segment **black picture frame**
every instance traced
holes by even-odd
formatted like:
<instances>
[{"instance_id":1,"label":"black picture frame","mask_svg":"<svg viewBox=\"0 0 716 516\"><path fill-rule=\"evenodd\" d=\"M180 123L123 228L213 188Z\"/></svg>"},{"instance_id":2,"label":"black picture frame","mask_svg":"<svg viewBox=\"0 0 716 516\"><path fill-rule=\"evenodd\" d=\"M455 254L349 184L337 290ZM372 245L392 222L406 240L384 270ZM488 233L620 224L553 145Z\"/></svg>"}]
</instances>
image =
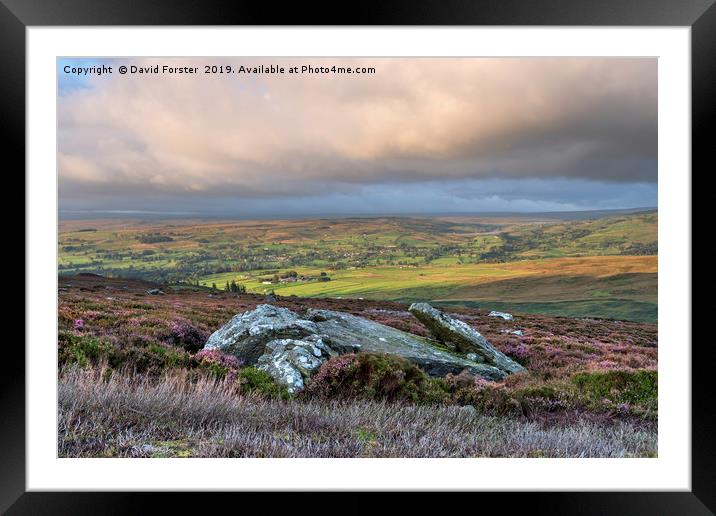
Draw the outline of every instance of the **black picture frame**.
<instances>
[{"instance_id":1,"label":"black picture frame","mask_svg":"<svg viewBox=\"0 0 716 516\"><path fill-rule=\"evenodd\" d=\"M5 159L12 158L16 170L25 170L25 30L30 26L133 25L468 25L691 26L692 51L692 170L714 170L714 154L708 129L713 123L716 91L716 0L512 0L490 1L449 0L416 2L392 1L358 4L333 5L288 3L279 7L266 3L176 0L117 1L107 0L0 0L0 84L2 89L0 119L5 128ZM533 514L713 514L716 509L716 456L714 442L712 365L708 358L710 344L703 341L692 346L692 488L690 492L491 493L451 494L451 503L477 504L482 511L486 502L523 506ZM205 511L237 500L227 500L230 494L213 493L200 496L188 493L89 493L25 492L25 349L7 341L3 353L5 366L0 377L0 510L12 514L144 513L159 495L162 511L187 510L198 504ZM284 502L269 494L242 493L239 509L268 503L271 513L282 507L310 507L311 512L361 513L381 508L374 494L320 494L320 501L305 500L309 493L294 493ZM431 507L423 493L403 497L401 513ZM685 332L685 346L692 336Z\"/></svg>"}]
</instances>

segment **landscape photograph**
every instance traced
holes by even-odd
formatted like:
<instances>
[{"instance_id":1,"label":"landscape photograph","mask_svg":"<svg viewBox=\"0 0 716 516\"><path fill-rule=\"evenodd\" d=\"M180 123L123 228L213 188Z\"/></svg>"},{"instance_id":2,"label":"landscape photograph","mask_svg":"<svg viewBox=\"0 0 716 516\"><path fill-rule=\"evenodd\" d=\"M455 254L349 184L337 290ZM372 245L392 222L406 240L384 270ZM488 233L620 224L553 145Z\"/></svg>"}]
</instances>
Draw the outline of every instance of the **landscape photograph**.
<instances>
[{"instance_id":1,"label":"landscape photograph","mask_svg":"<svg viewBox=\"0 0 716 516\"><path fill-rule=\"evenodd\" d=\"M58 457L177 458L654 458L658 456L658 310L657 59L651 58L69 58L57 60L57 155L58 173L57 282Z\"/></svg>"}]
</instances>

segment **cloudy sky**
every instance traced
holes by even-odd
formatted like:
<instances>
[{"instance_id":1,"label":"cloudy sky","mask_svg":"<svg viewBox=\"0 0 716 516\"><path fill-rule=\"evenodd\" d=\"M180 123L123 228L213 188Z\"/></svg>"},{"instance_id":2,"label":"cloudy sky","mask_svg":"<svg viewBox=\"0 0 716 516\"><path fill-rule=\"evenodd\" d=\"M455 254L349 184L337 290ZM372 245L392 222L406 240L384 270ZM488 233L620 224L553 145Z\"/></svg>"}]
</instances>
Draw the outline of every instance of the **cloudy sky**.
<instances>
[{"instance_id":1,"label":"cloudy sky","mask_svg":"<svg viewBox=\"0 0 716 516\"><path fill-rule=\"evenodd\" d=\"M536 59L446 58L277 59L273 58L58 60L58 159L60 216L139 214L240 216L283 216L351 214L562 211L657 206L657 61L653 59L581 58ZM204 64L240 66L277 65L285 67L307 65L375 68L375 74L202 74ZM119 65L154 66L198 66L200 74L117 74ZM63 73L64 66L91 66L111 64L114 74L80 76Z\"/></svg>"}]
</instances>

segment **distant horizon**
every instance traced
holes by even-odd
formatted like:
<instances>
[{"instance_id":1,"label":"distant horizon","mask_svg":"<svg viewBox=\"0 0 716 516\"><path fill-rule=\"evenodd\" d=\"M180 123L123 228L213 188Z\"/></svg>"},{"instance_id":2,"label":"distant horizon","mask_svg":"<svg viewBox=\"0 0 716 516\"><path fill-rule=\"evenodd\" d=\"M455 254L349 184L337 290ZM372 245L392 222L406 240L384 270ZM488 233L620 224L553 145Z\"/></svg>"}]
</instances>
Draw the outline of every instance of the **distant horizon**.
<instances>
[{"instance_id":1,"label":"distant horizon","mask_svg":"<svg viewBox=\"0 0 716 516\"><path fill-rule=\"evenodd\" d=\"M196 212L166 212L142 210L95 210L58 212L58 220L72 221L77 220L167 220L283 220L339 219L362 218L401 218L405 217L414 218L453 217L469 216L474 217L545 216L552 216L556 218L564 218L570 215L605 214L625 214L658 211L658 206L640 206L623 208L544 211L485 211L463 212L436 212L432 213L418 212L366 213L331 213L297 214L249 215L227 214L211 214Z\"/></svg>"}]
</instances>

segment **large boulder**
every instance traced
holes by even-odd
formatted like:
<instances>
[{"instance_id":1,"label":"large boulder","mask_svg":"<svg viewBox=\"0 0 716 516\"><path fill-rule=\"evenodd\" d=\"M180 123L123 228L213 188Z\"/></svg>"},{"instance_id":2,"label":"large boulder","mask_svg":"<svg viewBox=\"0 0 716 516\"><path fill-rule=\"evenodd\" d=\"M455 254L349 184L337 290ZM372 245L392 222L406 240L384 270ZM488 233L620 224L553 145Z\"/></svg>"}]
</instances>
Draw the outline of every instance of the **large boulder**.
<instances>
[{"instance_id":1,"label":"large boulder","mask_svg":"<svg viewBox=\"0 0 716 516\"><path fill-rule=\"evenodd\" d=\"M311 335L302 340L290 339L280 339L271 341L266 345L265 352L257 361L257 368L266 372L274 378L276 382L286 387L290 394L304 389L304 380L312 376L326 360L337 353L325 344L321 335Z\"/></svg>"},{"instance_id":2,"label":"large boulder","mask_svg":"<svg viewBox=\"0 0 716 516\"><path fill-rule=\"evenodd\" d=\"M522 366L505 355L490 344L485 337L469 325L438 310L426 303L413 303L408 310L440 341L449 346L454 347L458 352L473 353L482 358L486 364L492 365L508 373L513 373L525 370Z\"/></svg>"},{"instance_id":3,"label":"large boulder","mask_svg":"<svg viewBox=\"0 0 716 516\"><path fill-rule=\"evenodd\" d=\"M304 319L294 312L285 308L262 304L255 309L235 316L226 324L210 336L203 349L218 349L222 352L236 356L247 364L255 364L265 352L266 345L271 341L279 339L298 339L319 333L315 323Z\"/></svg>"},{"instance_id":4,"label":"large boulder","mask_svg":"<svg viewBox=\"0 0 716 516\"><path fill-rule=\"evenodd\" d=\"M414 363L431 376L444 376L450 373L457 374L464 370L489 380L501 380L511 371L501 362L488 363L484 353L476 353L469 358L439 346L436 341L404 332L388 326L346 313L327 310L309 310L304 317L288 309L264 304L255 309L235 316L225 325L211 335L203 349L217 349L237 357L249 365L255 365L269 374L292 393L302 390L306 380L329 358L337 354L364 352L385 353L402 357Z\"/></svg>"},{"instance_id":5,"label":"large boulder","mask_svg":"<svg viewBox=\"0 0 716 516\"><path fill-rule=\"evenodd\" d=\"M319 333L327 336L331 348L341 353L360 351L391 354L402 357L416 364L431 376L444 376L450 373L458 373L466 369L471 373L493 381L504 378L507 373L494 366L473 361L437 347L429 340L367 319L342 312L311 309L306 316L317 326Z\"/></svg>"}]
</instances>

